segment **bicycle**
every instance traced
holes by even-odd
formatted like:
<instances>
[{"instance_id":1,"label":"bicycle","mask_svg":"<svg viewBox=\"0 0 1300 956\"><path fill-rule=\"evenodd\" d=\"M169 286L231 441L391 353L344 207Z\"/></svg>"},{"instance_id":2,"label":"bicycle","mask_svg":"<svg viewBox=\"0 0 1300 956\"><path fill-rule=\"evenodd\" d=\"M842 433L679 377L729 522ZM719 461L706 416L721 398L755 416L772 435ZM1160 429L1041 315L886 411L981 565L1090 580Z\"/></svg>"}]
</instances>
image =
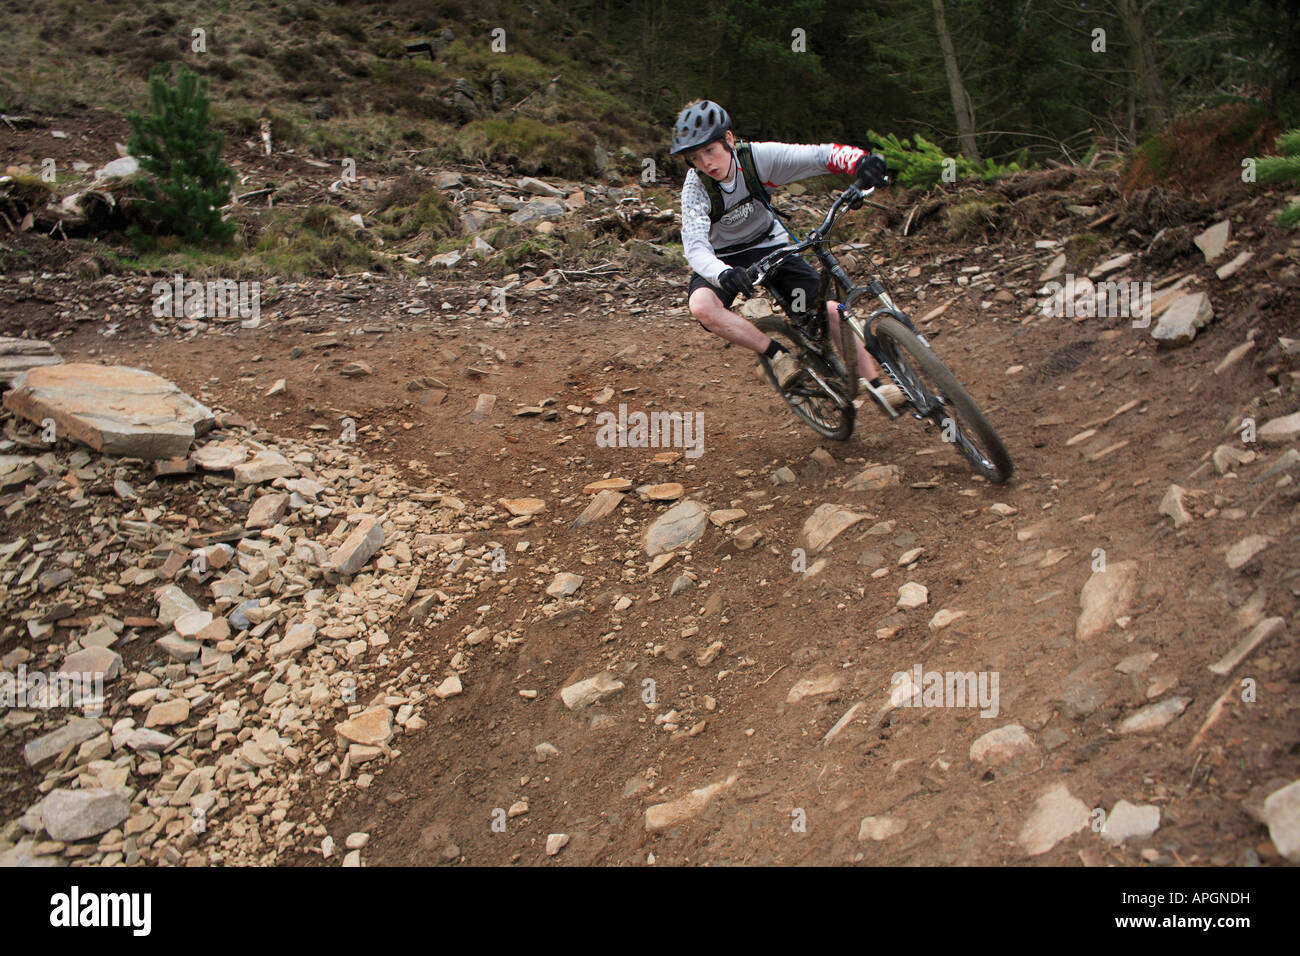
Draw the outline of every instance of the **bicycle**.
<instances>
[{"instance_id":1,"label":"bicycle","mask_svg":"<svg viewBox=\"0 0 1300 956\"><path fill-rule=\"evenodd\" d=\"M905 399L900 411L870 392L871 398L894 420L907 410L919 421L932 420L939 426L944 442L953 444L981 476L998 485L1011 478L1014 466L998 434L958 380L941 361L906 313L897 308L876 275L864 287L855 284L829 249L829 234L845 208L858 209L877 187L862 188L856 181L835 200L822 224L801 241L766 256L747 270L754 285L763 285L768 275L784 260L810 249L821 264L819 291L809 310L799 310L769 286L769 292L791 321L772 315L757 319L755 326L787 347L802 368L784 390L780 388L769 357L759 356L767 377L798 416L819 434L834 440L846 440L854 429L858 386L856 349L852 336L856 335L882 370L901 390ZM833 281L836 288L843 355L834 348L824 306ZM882 303L863 320L853 315L853 305L868 292Z\"/></svg>"}]
</instances>

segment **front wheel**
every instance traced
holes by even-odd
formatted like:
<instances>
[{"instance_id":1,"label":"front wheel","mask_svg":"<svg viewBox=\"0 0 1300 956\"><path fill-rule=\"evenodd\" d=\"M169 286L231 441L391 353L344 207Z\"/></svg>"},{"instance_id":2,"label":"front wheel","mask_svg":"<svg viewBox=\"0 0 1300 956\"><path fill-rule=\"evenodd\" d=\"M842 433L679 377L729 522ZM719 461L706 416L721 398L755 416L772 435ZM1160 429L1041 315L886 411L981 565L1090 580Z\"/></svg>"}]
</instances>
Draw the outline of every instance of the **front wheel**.
<instances>
[{"instance_id":1,"label":"front wheel","mask_svg":"<svg viewBox=\"0 0 1300 956\"><path fill-rule=\"evenodd\" d=\"M768 379L799 418L820 435L829 439L839 441L847 439L853 431L856 409L846 391L844 368L832 351L829 356L822 358L805 350L786 323L776 316L766 316L755 321L755 326L782 345L799 360L803 369L784 391L779 387L770 359L760 354L759 361Z\"/></svg>"},{"instance_id":2,"label":"front wheel","mask_svg":"<svg viewBox=\"0 0 1300 956\"><path fill-rule=\"evenodd\" d=\"M945 441L952 443L980 474L994 484L1004 484L1013 475L1013 464L1000 438L974 401L936 354L899 320L885 315L876 324L875 333L883 365L895 379L917 411L936 422Z\"/></svg>"}]
</instances>

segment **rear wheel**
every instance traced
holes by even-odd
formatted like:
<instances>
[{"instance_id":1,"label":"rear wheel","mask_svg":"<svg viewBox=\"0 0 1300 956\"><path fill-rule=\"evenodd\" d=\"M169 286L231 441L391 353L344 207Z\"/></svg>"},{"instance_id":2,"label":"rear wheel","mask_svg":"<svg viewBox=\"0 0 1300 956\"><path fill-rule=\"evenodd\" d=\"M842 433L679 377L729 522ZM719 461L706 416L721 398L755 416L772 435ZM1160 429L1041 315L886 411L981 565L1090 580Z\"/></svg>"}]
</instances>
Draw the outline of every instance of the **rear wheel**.
<instances>
[{"instance_id":1,"label":"rear wheel","mask_svg":"<svg viewBox=\"0 0 1300 956\"><path fill-rule=\"evenodd\" d=\"M845 369L838 357L832 354L824 359L803 349L786 323L774 315L757 319L755 326L787 349L804 366L798 376L783 391L779 386L769 358L759 355L759 361L768 379L799 418L820 435L833 440L846 440L853 431L856 410L846 392Z\"/></svg>"},{"instance_id":2,"label":"rear wheel","mask_svg":"<svg viewBox=\"0 0 1300 956\"><path fill-rule=\"evenodd\" d=\"M924 414L924 406L930 406L928 416L940 427L942 438L953 445L974 467L977 472L995 484L1005 483L1013 475L1013 464L1000 438L974 401L934 352L899 320L886 316L878 320L874 331L883 363L915 407Z\"/></svg>"}]
</instances>

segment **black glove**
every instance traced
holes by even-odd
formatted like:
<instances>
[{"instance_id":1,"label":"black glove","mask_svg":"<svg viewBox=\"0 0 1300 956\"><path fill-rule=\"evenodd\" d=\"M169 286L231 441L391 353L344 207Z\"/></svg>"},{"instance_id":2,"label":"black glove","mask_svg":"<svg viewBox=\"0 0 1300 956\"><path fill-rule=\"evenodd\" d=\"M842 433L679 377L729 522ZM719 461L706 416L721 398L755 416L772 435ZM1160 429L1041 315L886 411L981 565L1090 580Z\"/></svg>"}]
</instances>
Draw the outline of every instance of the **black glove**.
<instances>
[{"instance_id":1,"label":"black glove","mask_svg":"<svg viewBox=\"0 0 1300 956\"><path fill-rule=\"evenodd\" d=\"M858 160L854 168L855 180L860 184L867 187L880 187L888 185L888 170L884 158L878 155L868 154Z\"/></svg>"},{"instance_id":2,"label":"black glove","mask_svg":"<svg viewBox=\"0 0 1300 956\"><path fill-rule=\"evenodd\" d=\"M742 293L752 296L754 292L754 285L745 269L733 267L721 273L718 280L720 288L734 297Z\"/></svg>"}]
</instances>

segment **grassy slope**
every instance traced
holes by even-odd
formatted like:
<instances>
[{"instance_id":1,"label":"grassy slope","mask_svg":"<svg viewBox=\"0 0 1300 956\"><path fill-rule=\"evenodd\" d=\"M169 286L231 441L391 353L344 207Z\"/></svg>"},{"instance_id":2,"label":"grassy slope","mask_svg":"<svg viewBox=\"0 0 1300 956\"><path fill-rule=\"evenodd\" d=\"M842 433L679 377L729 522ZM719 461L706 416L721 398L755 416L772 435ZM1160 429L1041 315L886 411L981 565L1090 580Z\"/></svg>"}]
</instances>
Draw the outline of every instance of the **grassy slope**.
<instances>
[{"instance_id":1,"label":"grassy slope","mask_svg":"<svg viewBox=\"0 0 1300 956\"><path fill-rule=\"evenodd\" d=\"M628 95L631 75L554 3L424 3L413 0L344 4L283 0L180 0L164 3L129 0L52 0L36 13L19 0L4 0L6 28L0 35L0 105L7 113L27 109L56 114L83 105L123 112L146 108L148 71L161 61L180 61L208 77L218 123L231 135L252 136L262 117L271 117L277 142L326 158L351 156L371 162L509 160L522 172L574 176L595 174L597 144L617 159L624 146L640 156L662 151L663 131L654 118L638 114ZM463 126L443 96L462 76L472 84L485 116ZM404 43L435 37L448 26L456 39L433 60L403 56ZM506 106L496 113L489 106L491 73L495 72L506 82ZM206 53L191 50L193 29L206 30ZM505 52L492 51L493 29L505 29Z\"/></svg>"}]
</instances>

